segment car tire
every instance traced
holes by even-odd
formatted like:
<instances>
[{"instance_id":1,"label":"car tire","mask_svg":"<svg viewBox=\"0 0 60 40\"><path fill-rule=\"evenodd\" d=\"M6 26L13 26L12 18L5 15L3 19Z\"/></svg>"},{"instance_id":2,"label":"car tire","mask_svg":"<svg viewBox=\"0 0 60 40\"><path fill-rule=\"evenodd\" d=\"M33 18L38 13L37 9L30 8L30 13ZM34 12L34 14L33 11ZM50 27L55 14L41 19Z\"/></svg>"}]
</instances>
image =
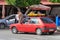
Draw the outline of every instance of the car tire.
<instances>
[{"instance_id":1,"label":"car tire","mask_svg":"<svg viewBox=\"0 0 60 40\"><path fill-rule=\"evenodd\" d=\"M39 29L36 29L36 33L37 35L41 35L42 33L41 29L37 28Z\"/></svg>"},{"instance_id":2,"label":"car tire","mask_svg":"<svg viewBox=\"0 0 60 40\"><path fill-rule=\"evenodd\" d=\"M18 29L17 31L16 27L13 27L12 29L12 33L15 34L17 34L18 33Z\"/></svg>"},{"instance_id":3,"label":"car tire","mask_svg":"<svg viewBox=\"0 0 60 40\"><path fill-rule=\"evenodd\" d=\"M53 32L49 32L49 35L53 35L55 33Z\"/></svg>"},{"instance_id":4,"label":"car tire","mask_svg":"<svg viewBox=\"0 0 60 40\"><path fill-rule=\"evenodd\" d=\"M1 23L0 24L0 29L5 29L5 24Z\"/></svg>"}]
</instances>

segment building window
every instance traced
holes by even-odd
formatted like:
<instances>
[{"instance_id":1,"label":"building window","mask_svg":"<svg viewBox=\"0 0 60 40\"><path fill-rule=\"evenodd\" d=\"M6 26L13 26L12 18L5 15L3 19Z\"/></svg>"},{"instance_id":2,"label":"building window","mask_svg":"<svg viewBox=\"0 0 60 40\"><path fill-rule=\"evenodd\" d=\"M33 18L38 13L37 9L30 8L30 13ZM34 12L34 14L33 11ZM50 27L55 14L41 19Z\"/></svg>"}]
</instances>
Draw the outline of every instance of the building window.
<instances>
[{"instance_id":1,"label":"building window","mask_svg":"<svg viewBox=\"0 0 60 40\"><path fill-rule=\"evenodd\" d=\"M10 5L5 5L5 17L13 14L17 14L17 9L14 7Z\"/></svg>"},{"instance_id":2,"label":"building window","mask_svg":"<svg viewBox=\"0 0 60 40\"><path fill-rule=\"evenodd\" d=\"M0 5L0 20L2 17L2 5Z\"/></svg>"}]
</instances>

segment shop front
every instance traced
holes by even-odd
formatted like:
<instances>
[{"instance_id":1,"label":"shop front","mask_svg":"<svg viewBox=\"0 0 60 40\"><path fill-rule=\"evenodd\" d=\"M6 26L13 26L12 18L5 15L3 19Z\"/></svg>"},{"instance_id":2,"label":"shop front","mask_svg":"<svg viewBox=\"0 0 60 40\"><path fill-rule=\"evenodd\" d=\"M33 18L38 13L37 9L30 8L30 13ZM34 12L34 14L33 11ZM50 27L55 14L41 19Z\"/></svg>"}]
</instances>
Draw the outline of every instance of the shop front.
<instances>
[{"instance_id":1,"label":"shop front","mask_svg":"<svg viewBox=\"0 0 60 40\"><path fill-rule=\"evenodd\" d=\"M0 20L2 18L6 18L4 17L8 16L12 14L16 14L17 11L15 10L17 10L14 6L10 5L9 5L4 1L6 0L0 0Z\"/></svg>"}]
</instances>

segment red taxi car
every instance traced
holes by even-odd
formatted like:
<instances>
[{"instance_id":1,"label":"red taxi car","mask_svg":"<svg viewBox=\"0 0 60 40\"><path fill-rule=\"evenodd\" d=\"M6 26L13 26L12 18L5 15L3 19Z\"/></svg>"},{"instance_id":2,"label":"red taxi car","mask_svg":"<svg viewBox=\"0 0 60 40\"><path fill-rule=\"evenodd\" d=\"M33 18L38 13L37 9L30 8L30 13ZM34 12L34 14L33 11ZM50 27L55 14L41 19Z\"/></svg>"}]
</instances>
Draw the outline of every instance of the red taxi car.
<instances>
[{"instance_id":1,"label":"red taxi car","mask_svg":"<svg viewBox=\"0 0 60 40\"><path fill-rule=\"evenodd\" d=\"M38 35L45 33L54 34L54 33L56 30L56 25L55 24L50 18L46 17L31 17L29 18L28 16L27 19L26 17L20 25L20 23L12 24L11 23L10 28L12 32L12 33L17 34L15 33L21 32L34 33L36 33Z\"/></svg>"}]
</instances>

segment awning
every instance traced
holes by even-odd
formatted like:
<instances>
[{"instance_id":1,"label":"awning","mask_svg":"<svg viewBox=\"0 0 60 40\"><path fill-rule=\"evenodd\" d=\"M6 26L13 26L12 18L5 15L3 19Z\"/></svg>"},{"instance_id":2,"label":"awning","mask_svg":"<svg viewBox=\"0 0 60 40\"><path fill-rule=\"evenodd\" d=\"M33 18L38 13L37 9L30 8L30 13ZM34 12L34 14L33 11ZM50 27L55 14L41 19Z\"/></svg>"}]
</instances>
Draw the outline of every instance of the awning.
<instances>
[{"instance_id":1,"label":"awning","mask_svg":"<svg viewBox=\"0 0 60 40\"><path fill-rule=\"evenodd\" d=\"M45 5L60 5L60 3L58 3L46 2L41 1L42 4Z\"/></svg>"},{"instance_id":2,"label":"awning","mask_svg":"<svg viewBox=\"0 0 60 40\"><path fill-rule=\"evenodd\" d=\"M8 5L7 2L4 2L0 1L0 5Z\"/></svg>"},{"instance_id":3,"label":"awning","mask_svg":"<svg viewBox=\"0 0 60 40\"><path fill-rule=\"evenodd\" d=\"M51 8L50 7L39 4L40 5L33 5L29 7L33 10L50 10Z\"/></svg>"}]
</instances>

